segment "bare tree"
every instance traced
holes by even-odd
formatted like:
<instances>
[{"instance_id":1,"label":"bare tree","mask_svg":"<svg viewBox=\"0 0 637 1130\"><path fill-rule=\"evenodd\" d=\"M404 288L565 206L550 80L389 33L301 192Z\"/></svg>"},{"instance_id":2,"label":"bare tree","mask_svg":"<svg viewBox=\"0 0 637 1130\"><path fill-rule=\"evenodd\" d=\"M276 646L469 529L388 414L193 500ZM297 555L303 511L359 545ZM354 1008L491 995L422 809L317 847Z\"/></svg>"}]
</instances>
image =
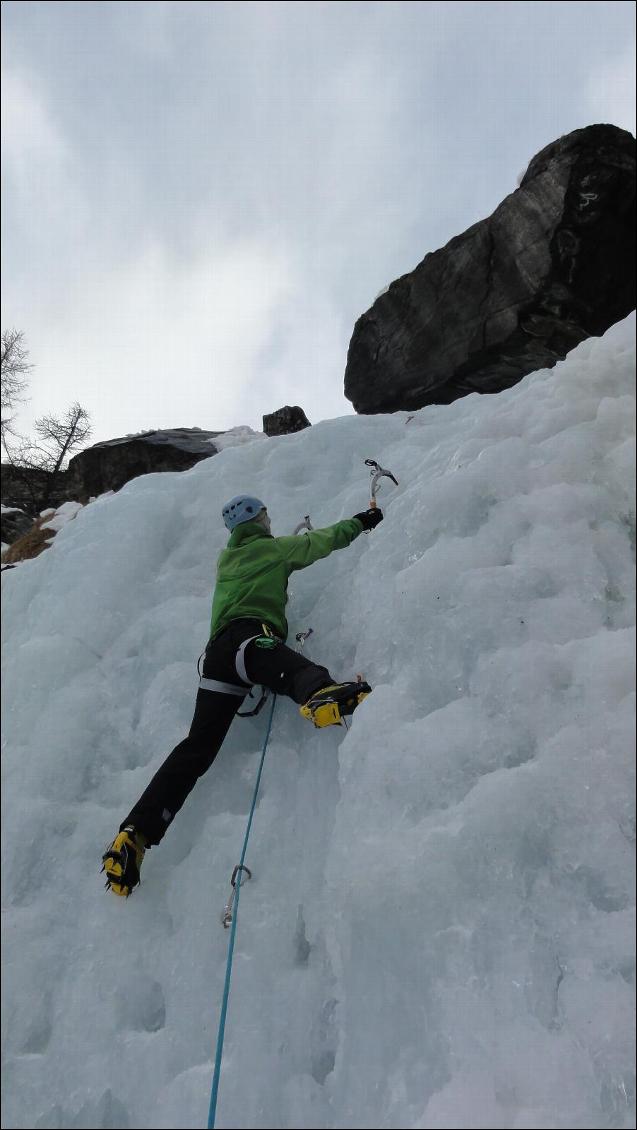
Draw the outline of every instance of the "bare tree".
<instances>
[{"instance_id":1,"label":"bare tree","mask_svg":"<svg viewBox=\"0 0 637 1130\"><path fill-rule=\"evenodd\" d=\"M25 401L25 393L28 386L27 376L33 366L28 362L28 351L25 346L23 332L12 329L2 332L1 348L1 437L3 445L9 436L14 436L13 423L17 406Z\"/></svg>"},{"instance_id":2,"label":"bare tree","mask_svg":"<svg viewBox=\"0 0 637 1130\"><path fill-rule=\"evenodd\" d=\"M19 480L35 514L47 507L56 490L60 473L65 467L71 454L86 443L91 433L90 419L86 410L76 401L62 417L47 415L36 420L34 427L36 439L27 438L14 428L15 408L26 400L25 393L28 386L28 374L33 367L29 362L22 331L12 330L2 332L2 447L14 480Z\"/></svg>"},{"instance_id":3,"label":"bare tree","mask_svg":"<svg viewBox=\"0 0 637 1130\"><path fill-rule=\"evenodd\" d=\"M21 438L19 444L10 450L5 446L9 462L16 473L28 488L35 510L39 511L46 508L55 490L60 472L64 469L72 453L85 444L91 433L90 414L76 401L61 418L49 414L36 420L34 425L38 441Z\"/></svg>"},{"instance_id":4,"label":"bare tree","mask_svg":"<svg viewBox=\"0 0 637 1130\"><path fill-rule=\"evenodd\" d=\"M91 434L90 414L76 401L61 419L51 415L40 417L35 423L35 431L42 443L33 445L40 458L39 465L54 475L64 468L72 452L84 444Z\"/></svg>"}]
</instances>

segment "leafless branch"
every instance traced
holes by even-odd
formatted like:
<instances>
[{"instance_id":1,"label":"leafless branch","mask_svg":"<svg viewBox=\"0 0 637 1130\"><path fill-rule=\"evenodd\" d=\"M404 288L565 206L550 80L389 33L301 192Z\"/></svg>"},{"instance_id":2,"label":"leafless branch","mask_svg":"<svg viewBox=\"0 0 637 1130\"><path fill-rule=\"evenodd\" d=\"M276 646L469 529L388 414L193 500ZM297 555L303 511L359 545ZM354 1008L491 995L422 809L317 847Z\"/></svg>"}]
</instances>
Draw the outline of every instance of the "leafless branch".
<instances>
[{"instance_id":1,"label":"leafless branch","mask_svg":"<svg viewBox=\"0 0 637 1130\"><path fill-rule=\"evenodd\" d=\"M1 377L1 434L3 443L6 436L14 435L13 423L17 406L26 400L25 393L28 386L28 374L33 367L28 361L28 351L25 346L23 332L13 329L2 332L1 343L1 363L0 367Z\"/></svg>"}]
</instances>

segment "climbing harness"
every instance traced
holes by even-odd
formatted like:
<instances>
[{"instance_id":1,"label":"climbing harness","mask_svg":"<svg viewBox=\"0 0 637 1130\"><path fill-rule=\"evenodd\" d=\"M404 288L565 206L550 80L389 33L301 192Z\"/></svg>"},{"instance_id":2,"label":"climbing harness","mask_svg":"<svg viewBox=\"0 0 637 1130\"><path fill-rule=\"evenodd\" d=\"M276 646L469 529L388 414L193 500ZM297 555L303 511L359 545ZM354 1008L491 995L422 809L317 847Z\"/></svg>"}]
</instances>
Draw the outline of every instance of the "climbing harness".
<instances>
[{"instance_id":1,"label":"climbing harness","mask_svg":"<svg viewBox=\"0 0 637 1130\"><path fill-rule=\"evenodd\" d=\"M269 628L266 624L262 624L263 635L251 637L242 644L237 655L237 664L241 666L240 674L248 681L243 654L248 643L254 642L256 647L263 649L272 649L282 642ZM256 716L265 704L270 694L269 689L261 685L261 695L256 705L251 711L237 711L237 717L243 718ZM252 690L248 690L248 697L252 697Z\"/></svg>"},{"instance_id":2,"label":"climbing harness","mask_svg":"<svg viewBox=\"0 0 637 1130\"><path fill-rule=\"evenodd\" d=\"M365 459L365 464L371 468L370 475L371 475L370 498L370 509L375 509L377 506L376 495L380 488L378 484L381 477L388 477L397 485L399 485L397 478L388 470L382 467L373 459Z\"/></svg>"},{"instance_id":3,"label":"climbing harness","mask_svg":"<svg viewBox=\"0 0 637 1130\"><path fill-rule=\"evenodd\" d=\"M223 928L231 927L229 943L220 1020L217 1039L212 1087L207 1128L213 1130L215 1124L216 1110L228 1004L239 904L240 888L246 880L241 877L251 878L251 873L244 862L264 764L265 756L270 735L277 695L274 693L263 747L239 864L233 870L231 881L232 891L222 916Z\"/></svg>"},{"instance_id":4,"label":"climbing harness","mask_svg":"<svg viewBox=\"0 0 637 1130\"><path fill-rule=\"evenodd\" d=\"M235 663L238 675L244 682L249 684L249 679L245 668L244 655L245 649L249 643L254 642L257 647L269 649L275 647L282 641L274 635L266 624L262 624L263 634L259 636L255 635L243 641L237 652ZM200 689L212 691L216 693L231 694L243 698L253 698L253 691L252 686L242 686L204 677L202 673L201 662L205 655L205 651L200 656L197 663ZM238 710L236 716L242 718L254 717L260 712L269 697L270 692L267 687L260 686L261 693L256 705L252 710Z\"/></svg>"},{"instance_id":5,"label":"climbing harness","mask_svg":"<svg viewBox=\"0 0 637 1130\"><path fill-rule=\"evenodd\" d=\"M269 696L269 689L261 686L261 693L256 705L251 711L237 711L236 716L240 718L254 717L259 713L265 704ZM249 691L247 697L252 697L252 691Z\"/></svg>"}]
</instances>

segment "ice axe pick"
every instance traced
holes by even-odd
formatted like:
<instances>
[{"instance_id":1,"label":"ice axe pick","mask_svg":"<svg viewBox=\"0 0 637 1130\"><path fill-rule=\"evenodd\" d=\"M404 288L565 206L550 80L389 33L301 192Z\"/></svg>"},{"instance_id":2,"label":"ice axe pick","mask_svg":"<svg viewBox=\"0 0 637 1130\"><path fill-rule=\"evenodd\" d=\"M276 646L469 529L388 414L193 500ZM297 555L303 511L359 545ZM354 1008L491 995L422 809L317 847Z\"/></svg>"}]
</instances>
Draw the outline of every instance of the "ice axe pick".
<instances>
[{"instance_id":1,"label":"ice axe pick","mask_svg":"<svg viewBox=\"0 0 637 1130\"><path fill-rule=\"evenodd\" d=\"M399 485L397 478L388 470L382 467L373 459L365 459L365 464L371 468L370 475L371 475L370 496L370 509L375 509L377 505L376 495L379 488L378 484L381 477L388 477L397 485Z\"/></svg>"}]
</instances>

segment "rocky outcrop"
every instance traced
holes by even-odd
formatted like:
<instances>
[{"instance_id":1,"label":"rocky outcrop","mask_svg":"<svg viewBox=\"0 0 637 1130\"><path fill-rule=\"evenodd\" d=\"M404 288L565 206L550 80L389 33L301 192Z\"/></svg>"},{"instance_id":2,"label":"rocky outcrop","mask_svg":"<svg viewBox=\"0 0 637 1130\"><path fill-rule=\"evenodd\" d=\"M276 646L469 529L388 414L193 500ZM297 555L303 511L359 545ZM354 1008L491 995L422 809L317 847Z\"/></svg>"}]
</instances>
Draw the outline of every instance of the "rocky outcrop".
<instances>
[{"instance_id":1,"label":"rocky outcrop","mask_svg":"<svg viewBox=\"0 0 637 1130\"><path fill-rule=\"evenodd\" d=\"M2 544L9 545L29 530L33 524L33 518L23 510L15 507L7 507L3 505L1 515L1 527L0 531Z\"/></svg>"},{"instance_id":2,"label":"rocky outcrop","mask_svg":"<svg viewBox=\"0 0 637 1130\"><path fill-rule=\"evenodd\" d=\"M349 347L345 377L345 394L359 413L374 413L416 409L429 404L447 403L473 392L494 393L511 386L533 370L552 366L587 336L600 335L635 308L635 140L630 133L610 125L593 125L560 138L533 158L517 190L507 197L490 217L478 223L424 260L410 273L393 282L357 322Z\"/></svg>"},{"instance_id":3,"label":"rocky outcrop","mask_svg":"<svg viewBox=\"0 0 637 1130\"><path fill-rule=\"evenodd\" d=\"M266 435L271 437L297 432L311 426L302 408L298 406L285 406L272 413L263 416L263 430Z\"/></svg>"},{"instance_id":4,"label":"rocky outcrop","mask_svg":"<svg viewBox=\"0 0 637 1130\"><path fill-rule=\"evenodd\" d=\"M225 433L191 429L179 429L151 431L98 443L77 454L69 461L66 489L70 496L84 502L109 490L116 491L132 479L147 473L169 471L182 471L217 453L213 438Z\"/></svg>"},{"instance_id":5,"label":"rocky outcrop","mask_svg":"<svg viewBox=\"0 0 637 1130\"><path fill-rule=\"evenodd\" d=\"M67 470L58 472L51 490L51 477L47 472L36 469L28 469L2 464L2 503L7 506L16 506L26 510L35 520L43 505L57 507L70 500L78 500L85 503L90 499L111 490L116 491L133 478L152 472L187 470L196 463L217 453L213 440L228 433L220 431L206 431L196 428L149 431L98 443L80 452L70 460Z\"/></svg>"},{"instance_id":6,"label":"rocky outcrop","mask_svg":"<svg viewBox=\"0 0 637 1130\"><path fill-rule=\"evenodd\" d=\"M52 477L48 472L35 468L15 467L9 464L2 464L1 492L2 504L8 507L13 507L24 510L33 523L44 505L58 506L69 498L67 490L67 471L58 472L52 485Z\"/></svg>"}]
</instances>

